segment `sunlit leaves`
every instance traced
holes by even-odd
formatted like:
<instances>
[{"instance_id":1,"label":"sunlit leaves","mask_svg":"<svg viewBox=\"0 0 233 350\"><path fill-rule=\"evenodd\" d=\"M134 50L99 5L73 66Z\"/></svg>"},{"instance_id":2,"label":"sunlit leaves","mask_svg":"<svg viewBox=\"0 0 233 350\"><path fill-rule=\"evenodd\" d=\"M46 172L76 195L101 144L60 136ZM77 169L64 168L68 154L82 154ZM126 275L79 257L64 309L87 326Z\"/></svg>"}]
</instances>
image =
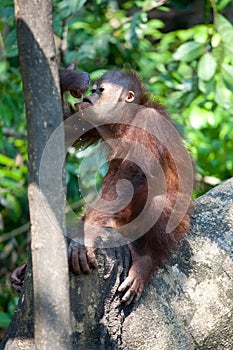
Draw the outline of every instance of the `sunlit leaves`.
<instances>
[{"instance_id":1,"label":"sunlit leaves","mask_svg":"<svg viewBox=\"0 0 233 350\"><path fill-rule=\"evenodd\" d=\"M73 14L81 9L86 2L88 0L70 0L68 1L65 0L61 1L57 1L57 6L61 13L63 18L65 18Z\"/></svg>"},{"instance_id":2,"label":"sunlit leaves","mask_svg":"<svg viewBox=\"0 0 233 350\"><path fill-rule=\"evenodd\" d=\"M233 120L232 117L230 121L232 123L227 123L223 125L222 126L220 130L219 135L220 140L227 141L228 141L233 138L233 130L232 126Z\"/></svg>"},{"instance_id":3,"label":"sunlit leaves","mask_svg":"<svg viewBox=\"0 0 233 350\"><path fill-rule=\"evenodd\" d=\"M232 45L233 39L233 27L231 23L224 17L221 15L219 14L217 15L216 28L221 37L224 42L229 44Z\"/></svg>"},{"instance_id":4,"label":"sunlit leaves","mask_svg":"<svg viewBox=\"0 0 233 350\"><path fill-rule=\"evenodd\" d=\"M184 126L184 131L191 143L190 148L196 156L198 169L204 174L214 172L221 178L226 177L224 167L221 163L221 156L216 152L223 152L219 145L220 143L225 151L233 148L233 142L228 140L228 145L225 144L225 140L219 139L219 127L223 122L228 124L229 116L233 115L233 82L232 70L233 64L233 32L232 25L222 14L217 14L215 23L201 24L182 30L182 29L164 34L161 30L164 24L159 20L146 13L148 6L152 8L157 1L127 1L122 4L116 1L106 2L105 12L101 11L104 2L100 1L98 11L84 11L82 19L74 13L72 17L68 20L70 25L67 39L70 46L65 57L68 63L72 60L91 73L93 79L99 75L94 72L114 67L131 66L137 70L147 84L149 90L165 103L171 113ZM225 7L229 0L219 0L215 2L217 11ZM227 159L231 159L228 151ZM213 145L218 145L218 149Z\"/></svg>"},{"instance_id":5,"label":"sunlit leaves","mask_svg":"<svg viewBox=\"0 0 233 350\"><path fill-rule=\"evenodd\" d=\"M214 33L211 39L211 44L214 49L216 47L220 44L221 38L220 34L216 32L217 33Z\"/></svg>"},{"instance_id":6,"label":"sunlit leaves","mask_svg":"<svg viewBox=\"0 0 233 350\"><path fill-rule=\"evenodd\" d=\"M232 124L233 106L233 54L232 43L233 27L231 23L221 15L217 15L217 23L212 26L208 25L204 31L204 35L200 37L200 26L191 28L186 31L177 31L177 37L173 36L169 32L170 48L178 37L180 41L179 45L174 52L173 57L178 63L178 67L176 67L176 74L169 72L170 80L169 84L165 82L171 92L168 101L171 109L179 122L187 121L185 131L187 136L192 141L189 146L196 160L198 170L202 175L207 174L216 176L223 179L227 176L233 176L233 156L232 158L233 139ZM183 118L174 110L178 107L183 113ZM167 40L162 38L163 44ZM185 83L187 81L191 82L191 85ZM189 37L192 33L193 40Z\"/></svg>"},{"instance_id":7,"label":"sunlit leaves","mask_svg":"<svg viewBox=\"0 0 233 350\"><path fill-rule=\"evenodd\" d=\"M221 37L222 42L223 41L226 52L230 55L230 56L233 60L233 49L232 45L233 39L233 27L231 23L224 17L218 13L216 23L216 28Z\"/></svg>"},{"instance_id":8,"label":"sunlit leaves","mask_svg":"<svg viewBox=\"0 0 233 350\"><path fill-rule=\"evenodd\" d=\"M219 106L223 106L222 107L227 109L231 107L233 103L233 90L231 91L227 89L222 77L218 77L217 82L216 80L216 85L214 99Z\"/></svg>"},{"instance_id":9,"label":"sunlit leaves","mask_svg":"<svg viewBox=\"0 0 233 350\"><path fill-rule=\"evenodd\" d=\"M216 69L217 64L215 58L209 53L207 53L201 57L198 63L198 71L197 73L199 78L205 81L208 81L214 76Z\"/></svg>"},{"instance_id":10,"label":"sunlit leaves","mask_svg":"<svg viewBox=\"0 0 233 350\"><path fill-rule=\"evenodd\" d=\"M203 48L202 44L199 43L194 41L190 41L180 45L174 54L173 53L173 58L176 60L187 61L185 62L190 62L197 58L201 55Z\"/></svg>"},{"instance_id":11,"label":"sunlit leaves","mask_svg":"<svg viewBox=\"0 0 233 350\"><path fill-rule=\"evenodd\" d=\"M195 129L200 129L208 127L210 125L214 125L215 123L214 113L212 111L208 111L207 109L199 107L198 105L193 105L190 109L190 115L189 113L190 118L190 122L191 126Z\"/></svg>"},{"instance_id":12,"label":"sunlit leaves","mask_svg":"<svg viewBox=\"0 0 233 350\"><path fill-rule=\"evenodd\" d=\"M217 3L217 9L220 10L224 9L226 6L232 2L232 0L218 0Z\"/></svg>"},{"instance_id":13,"label":"sunlit leaves","mask_svg":"<svg viewBox=\"0 0 233 350\"><path fill-rule=\"evenodd\" d=\"M225 83L227 87L227 88L233 92L233 65L226 64L222 64L222 76Z\"/></svg>"},{"instance_id":14,"label":"sunlit leaves","mask_svg":"<svg viewBox=\"0 0 233 350\"><path fill-rule=\"evenodd\" d=\"M202 80L200 77L198 80L198 87L200 91L210 98L214 98L213 97L215 89L215 84L214 79L212 79L208 81Z\"/></svg>"},{"instance_id":15,"label":"sunlit leaves","mask_svg":"<svg viewBox=\"0 0 233 350\"><path fill-rule=\"evenodd\" d=\"M9 157L5 155L0 153L0 165L13 166L15 165L15 161Z\"/></svg>"}]
</instances>

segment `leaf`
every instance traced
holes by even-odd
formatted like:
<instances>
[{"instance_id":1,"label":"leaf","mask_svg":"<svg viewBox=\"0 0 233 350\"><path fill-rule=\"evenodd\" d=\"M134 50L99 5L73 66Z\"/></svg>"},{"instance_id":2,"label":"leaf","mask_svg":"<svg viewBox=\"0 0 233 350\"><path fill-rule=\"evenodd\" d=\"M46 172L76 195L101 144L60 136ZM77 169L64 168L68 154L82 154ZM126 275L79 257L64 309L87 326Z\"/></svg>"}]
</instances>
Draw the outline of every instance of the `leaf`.
<instances>
[{"instance_id":1,"label":"leaf","mask_svg":"<svg viewBox=\"0 0 233 350\"><path fill-rule=\"evenodd\" d=\"M194 29L194 33L193 37L190 37L195 41L199 43L207 44L206 43L208 42L209 32L210 29L209 28L207 25L199 25L192 28Z\"/></svg>"},{"instance_id":2,"label":"leaf","mask_svg":"<svg viewBox=\"0 0 233 350\"><path fill-rule=\"evenodd\" d=\"M6 53L7 57L13 57L17 56L18 52L17 44L16 33L16 29L14 29L10 31L6 38L5 43Z\"/></svg>"},{"instance_id":3,"label":"leaf","mask_svg":"<svg viewBox=\"0 0 233 350\"><path fill-rule=\"evenodd\" d=\"M222 140L226 140L226 139L228 140L229 139L229 135L232 129L232 126L229 124L226 124L222 125L222 126L219 133L219 139Z\"/></svg>"},{"instance_id":4,"label":"leaf","mask_svg":"<svg viewBox=\"0 0 233 350\"><path fill-rule=\"evenodd\" d=\"M9 6L10 6L14 7L13 6L12 0L1 0L0 3L0 8L5 8Z\"/></svg>"},{"instance_id":5,"label":"leaf","mask_svg":"<svg viewBox=\"0 0 233 350\"><path fill-rule=\"evenodd\" d=\"M59 2L57 5L62 14L63 19L64 18L68 17L73 14L74 14L81 9L86 2L88 0L73 0L67 1L69 2L62 0L64 1Z\"/></svg>"},{"instance_id":6,"label":"leaf","mask_svg":"<svg viewBox=\"0 0 233 350\"><path fill-rule=\"evenodd\" d=\"M8 166L15 166L15 160L8 157L3 154L0 154L0 164Z\"/></svg>"},{"instance_id":7,"label":"leaf","mask_svg":"<svg viewBox=\"0 0 233 350\"><path fill-rule=\"evenodd\" d=\"M199 129L203 128L207 126L207 122L206 118L203 117L203 109L195 105L193 105L190 109L189 119L190 121L191 126L195 129Z\"/></svg>"},{"instance_id":8,"label":"leaf","mask_svg":"<svg viewBox=\"0 0 233 350\"><path fill-rule=\"evenodd\" d=\"M0 124L0 148L3 149L4 145L3 138L3 134L2 127Z\"/></svg>"},{"instance_id":9,"label":"leaf","mask_svg":"<svg viewBox=\"0 0 233 350\"><path fill-rule=\"evenodd\" d=\"M100 78L103 74L107 72L107 70L105 69L100 69L93 71L90 75L91 81L95 81L99 79L100 79Z\"/></svg>"},{"instance_id":10,"label":"leaf","mask_svg":"<svg viewBox=\"0 0 233 350\"><path fill-rule=\"evenodd\" d=\"M215 59L210 53L206 53L206 54L202 56L198 63L198 68L197 75L198 73L198 78L204 80L204 81L208 81L214 76L216 69L217 64Z\"/></svg>"},{"instance_id":11,"label":"leaf","mask_svg":"<svg viewBox=\"0 0 233 350\"><path fill-rule=\"evenodd\" d=\"M139 44L139 35L138 35L141 30L139 30L141 23L142 23L146 20L145 18L145 14L143 14L139 12L135 13L132 20L131 19L130 28L130 36L129 38L131 43L133 47L137 47Z\"/></svg>"},{"instance_id":12,"label":"leaf","mask_svg":"<svg viewBox=\"0 0 233 350\"><path fill-rule=\"evenodd\" d=\"M219 45L221 41L221 37L219 33L214 33L211 39L211 43L212 47L217 47Z\"/></svg>"},{"instance_id":13,"label":"leaf","mask_svg":"<svg viewBox=\"0 0 233 350\"><path fill-rule=\"evenodd\" d=\"M225 8L232 0L222 0L222 2L221 0L217 6L218 10L221 10Z\"/></svg>"},{"instance_id":14,"label":"leaf","mask_svg":"<svg viewBox=\"0 0 233 350\"><path fill-rule=\"evenodd\" d=\"M217 14L216 27L218 32L221 36L223 41L228 44L231 45L232 45L233 39L233 27L232 25L226 18L219 14Z\"/></svg>"},{"instance_id":15,"label":"leaf","mask_svg":"<svg viewBox=\"0 0 233 350\"><path fill-rule=\"evenodd\" d=\"M226 87L222 79L219 79L216 84L216 89L214 97L216 103L223 107L227 109L230 107L232 98L232 94Z\"/></svg>"},{"instance_id":16,"label":"leaf","mask_svg":"<svg viewBox=\"0 0 233 350\"><path fill-rule=\"evenodd\" d=\"M198 80L198 86L199 90L203 92L203 93L208 95L210 94L214 95L215 89L214 79L206 81L205 81L200 78Z\"/></svg>"},{"instance_id":17,"label":"leaf","mask_svg":"<svg viewBox=\"0 0 233 350\"><path fill-rule=\"evenodd\" d=\"M222 64L222 76L225 83L228 89L232 91L233 93L233 66L226 64Z\"/></svg>"},{"instance_id":18,"label":"leaf","mask_svg":"<svg viewBox=\"0 0 233 350\"><path fill-rule=\"evenodd\" d=\"M1 168L0 171L0 176L2 177L4 176L10 178L8 179L12 179L16 181L19 181L23 179L23 175L21 171L18 169L8 170L10 169L4 169L3 167L3 171Z\"/></svg>"},{"instance_id":19,"label":"leaf","mask_svg":"<svg viewBox=\"0 0 233 350\"><path fill-rule=\"evenodd\" d=\"M9 324L11 320L8 314L4 312L0 311L0 327L7 327Z\"/></svg>"},{"instance_id":20,"label":"leaf","mask_svg":"<svg viewBox=\"0 0 233 350\"><path fill-rule=\"evenodd\" d=\"M8 72L9 66L8 62L7 61L4 61L0 62L0 82L3 82L7 80L9 76Z\"/></svg>"},{"instance_id":21,"label":"leaf","mask_svg":"<svg viewBox=\"0 0 233 350\"><path fill-rule=\"evenodd\" d=\"M190 41L181 45L176 51L173 55L173 58L176 60L190 62L193 60L194 60L200 56L202 52L203 45L194 41Z\"/></svg>"}]
</instances>

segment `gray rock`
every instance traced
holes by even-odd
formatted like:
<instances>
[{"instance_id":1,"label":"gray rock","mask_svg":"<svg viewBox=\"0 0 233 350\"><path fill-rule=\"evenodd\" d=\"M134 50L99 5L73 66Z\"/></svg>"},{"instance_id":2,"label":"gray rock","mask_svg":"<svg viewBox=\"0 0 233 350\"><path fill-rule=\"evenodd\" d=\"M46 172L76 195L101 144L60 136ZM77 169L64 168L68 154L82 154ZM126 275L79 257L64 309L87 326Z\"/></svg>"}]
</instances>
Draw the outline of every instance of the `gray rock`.
<instances>
[{"instance_id":1,"label":"gray rock","mask_svg":"<svg viewBox=\"0 0 233 350\"><path fill-rule=\"evenodd\" d=\"M124 247L114 258L115 250L110 250L102 259L106 263L100 263L100 270L87 278L83 275L81 283L72 277L71 295L73 295L73 320L79 309L86 309L87 303L91 311L80 320L82 325L76 323L75 343L81 345L81 349L141 349L153 350L160 349L169 350L220 349L233 350L233 205L233 178L217 187L195 201L195 206L192 217L192 225L191 232L182 243L179 250L174 254L170 265L159 270L144 293L138 305L131 308L126 308L120 305L117 287L122 279L122 261L126 261L124 271L129 264L128 253ZM80 304L76 305L74 299L80 300L82 293L87 297ZM94 330L92 334L98 335L97 338L89 337L90 327ZM101 278L109 272L109 282ZM93 282L87 282L90 277Z\"/></svg>"}]
</instances>

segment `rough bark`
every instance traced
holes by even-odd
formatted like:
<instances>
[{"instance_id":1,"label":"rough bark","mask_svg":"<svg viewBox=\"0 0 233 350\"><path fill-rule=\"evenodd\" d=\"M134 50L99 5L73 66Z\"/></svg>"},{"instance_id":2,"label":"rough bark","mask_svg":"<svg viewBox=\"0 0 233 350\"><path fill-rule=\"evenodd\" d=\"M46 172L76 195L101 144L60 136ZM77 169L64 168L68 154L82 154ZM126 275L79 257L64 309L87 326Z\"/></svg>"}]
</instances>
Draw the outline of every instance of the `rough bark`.
<instances>
[{"instance_id":1,"label":"rough bark","mask_svg":"<svg viewBox=\"0 0 233 350\"><path fill-rule=\"evenodd\" d=\"M144 293L138 304L131 307L126 307L120 303L120 295L117 291L118 286L126 274L130 263L130 255L127 247L98 251L99 269L88 276L70 276L70 286L73 344L73 349L86 350L117 349L142 350L146 349L181 350L232 350L233 346L233 261L233 178L196 200L195 207L192 217L192 228L190 234L183 241L179 250L173 256L171 263L158 271ZM20 306L7 336L8 341L6 349L15 349L11 346L13 337L19 337L16 341L17 345L23 344L23 349L33 349L32 318L32 310L27 295L22 297Z\"/></svg>"},{"instance_id":2,"label":"rough bark","mask_svg":"<svg viewBox=\"0 0 233 350\"><path fill-rule=\"evenodd\" d=\"M65 157L64 142L64 132L62 127L58 127L62 121L62 110L52 28L52 0L46 1L15 0L15 11L17 26L18 44L27 119L29 167L29 186L28 191L31 227L31 246L33 273L33 299L31 290L22 301L24 313L31 315L33 303L35 313L34 322L30 321L30 334L33 334L33 324L36 349L64 349L69 348L70 341L69 337L71 332L70 323L68 279L68 271L65 240L64 236L65 230L64 208L65 200L62 171ZM26 327L18 321L18 332Z\"/></svg>"}]
</instances>

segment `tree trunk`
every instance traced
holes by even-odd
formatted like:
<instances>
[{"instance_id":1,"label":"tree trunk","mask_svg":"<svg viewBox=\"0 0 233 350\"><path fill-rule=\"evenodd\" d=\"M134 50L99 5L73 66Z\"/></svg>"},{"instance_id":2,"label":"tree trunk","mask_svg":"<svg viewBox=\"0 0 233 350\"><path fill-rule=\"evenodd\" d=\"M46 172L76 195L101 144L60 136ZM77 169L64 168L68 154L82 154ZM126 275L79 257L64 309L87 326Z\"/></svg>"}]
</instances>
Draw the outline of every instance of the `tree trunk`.
<instances>
[{"instance_id":1,"label":"tree trunk","mask_svg":"<svg viewBox=\"0 0 233 350\"><path fill-rule=\"evenodd\" d=\"M62 109L52 27L52 0L45 1L15 0L15 11L17 24L18 44L23 83L24 95L26 107L28 138L29 170L29 184L28 193L30 210L31 232L31 248L33 272L33 299L31 291L26 297L27 311L23 305L23 312L32 314L34 305L34 322L30 323L31 327L30 332L32 336L34 323L34 338L37 349L68 349L70 342L70 315L68 283L68 272L66 248L64 236L65 228L64 210L65 194L63 183L63 163L65 158L64 143L64 135L63 126L58 127L62 122Z\"/></svg>"},{"instance_id":2,"label":"tree trunk","mask_svg":"<svg viewBox=\"0 0 233 350\"><path fill-rule=\"evenodd\" d=\"M88 275L77 276L70 274L70 283L72 335L73 350L108 350L112 349L127 350L233 350L233 307L232 303L233 293L233 199L233 179L217 187L197 200L192 218L192 228L190 234L183 241L179 250L174 254L170 265L158 270L136 306L126 307L120 303L120 294L117 289L127 273L130 263L130 255L127 247L123 247L99 250L98 255L99 269ZM30 296L23 294L17 312L2 346L6 345L5 349L34 349L33 328L33 312ZM30 274L26 282L25 292L30 291Z\"/></svg>"}]
</instances>

